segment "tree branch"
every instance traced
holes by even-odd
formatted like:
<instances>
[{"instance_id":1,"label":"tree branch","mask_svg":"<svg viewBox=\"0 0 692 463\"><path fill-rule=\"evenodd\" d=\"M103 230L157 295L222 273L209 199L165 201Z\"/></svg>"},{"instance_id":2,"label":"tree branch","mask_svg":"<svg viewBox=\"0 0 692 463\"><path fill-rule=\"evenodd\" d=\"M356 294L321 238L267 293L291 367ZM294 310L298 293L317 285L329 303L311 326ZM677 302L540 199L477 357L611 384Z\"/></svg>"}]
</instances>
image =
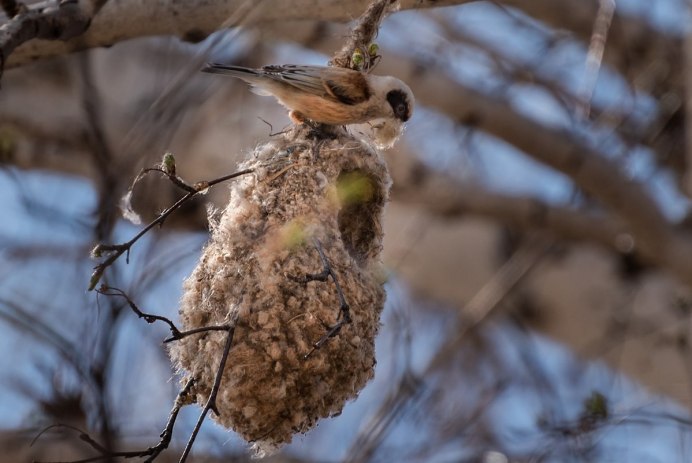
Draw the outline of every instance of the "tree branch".
<instances>
[{"instance_id":1,"label":"tree branch","mask_svg":"<svg viewBox=\"0 0 692 463\"><path fill-rule=\"evenodd\" d=\"M109 46L122 41L138 37L166 35L179 37L184 40L196 42L224 27L278 23L299 19L317 19L327 21L348 21L353 19L353 11L364 11L370 2L366 0L352 0L348 1L328 0L191 0L183 2L168 0L120 0L107 3L93 20L90 29L78 39L64 42L33 41L17 48L24 40L5 51L6 67L11 68L37 60L90 48ZM400 0L400 9L427 8L469 3L477 0ZM236 10L243 9L248 5L253 6L253 11L247 15L236 15ZM62 41L69 36L62 34ZM48 34L44 38L55 39ZM3 35L0 31L0 44Z\"/></svg>"},{"instance_id":2,"label":"tree branch","mask_svg":"<svg viewBox=\"0 0 692 463\"><path fill-rule=\"evenodd\" d=\"M11 15L11 19L0 27L0 73L3 69L13 51L21 45L33 39L57 40L64 41L80 36L89 28L92 19L104 2L79 2L75 0L61 0L57 7L45 2L28 8L16 8L16 14ZM10 1L7 7L13 7Z\"/></svg>"},{"instance_id":3,"label":"tree branch","mask_svg":"<svg viewBox=\"0 0 692 463\"><path fill-rule=\"evenodd\" d=\"M358 22L352 30L349 38L340 51L336 52L330 61L330 65L339 67L350 68L361 68L366 70L370 69L373 64L369 50L369 46L373 41L378 33L380 24L387 13L388 8L392 6L395 0L376 0L371 3L368 8L359 19ZM359 66L352 62L353 55L356 50L360 51L364 59L367 58L363 66Z\"/></svg>"},{"instance_id":4,"label":"tree branch","mask_svg":"<svg viewBox=\"0 0 692 463\"><path fill-rule=\"evenodd\" d=\"M682 37L656 29L644 19L630 17L617 13L613 16L608 35L608 46L605 50L604 60L623 74L625 78L635 86L644 84L643 91L652 91L653 95L661 96L669 88L671 76L682 76L681 69L683 52ZM531 17L557 29L566 29L571 31L585 43L589 42L598 13L599 1L565 0L558 2L551 0L501 0L502 4L516 8ZM676 88L681 88L682 82L677 78ZM665 66L652 66L652 63L665 63ZM657 69L652 75L652 68Z\"/></svg>"},{"instance_id":5,"label":"tree branch","mask_svg":"<svg viewBox=\"0 0 692 463\"><path fill-rule=\"evenodd\" d=\"M0 0L0 6L7 16L7 17L11 19L22 11L26 8L22 3L19 3L15 0Z\"/></svg>"},{"instance_id":6,"label":"tree branch","mask_svg":"<svg viewBox=\"0 0 692 463\"><path fill-rule=\"evenodd\" d=\"M544 230L559 238L579 242L594 243L625 254L632 250L626 243L631 243L632 239L624 223L611 217L606 213L598 214L574 208L553 205L537 198L521 197L489 191L482 186L462 183L435 171L417 162L410 172L411 178L415 177L415 182L406 179L404 175L397 175L397 168L393 170L394 185L391 192L393 201L421 206L425 211L447 217L457 217L469 214L491 219L521 230ZM397 153L397 157L401 158L401 153Z\"/></svg>"}]
</instances>

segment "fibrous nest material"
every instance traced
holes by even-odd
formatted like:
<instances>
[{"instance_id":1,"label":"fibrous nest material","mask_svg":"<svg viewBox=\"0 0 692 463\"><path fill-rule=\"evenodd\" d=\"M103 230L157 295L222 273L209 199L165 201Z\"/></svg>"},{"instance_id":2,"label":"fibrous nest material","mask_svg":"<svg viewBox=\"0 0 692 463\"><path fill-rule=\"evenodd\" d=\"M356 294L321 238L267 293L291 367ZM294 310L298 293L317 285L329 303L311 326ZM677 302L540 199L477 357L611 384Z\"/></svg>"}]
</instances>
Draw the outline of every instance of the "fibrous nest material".
<instances>
[{"instance_id":1,"label":"fibrous nest material","mask_svg":"<svg viewBox=\"0 0 692 463\"><path fill-rule=\"evenodd\" d=\"M374 342L385 297L380 260L382 241L381 216L391 180L380 154L337 128L311 129L303 126L257 148L242 168L255 168L255 172L232 185L229 203L217 223L212 225L212 236L191 276L185 281L180 313L184 329L234 323L235 333L216 402L219 414L214 419L252 443L259 454L268 453L282 444L290 442L294 434L307 432L319 419L339 414L347 400L354 399L373 375L375 361ZM209 397L225 344L225 332L209 331L182 339L170 348L171 358L185 378L195 380L192 392L197 402L204 405ZM318 249L322 249L349 305L352 321L311 354L314 345L338 320L340 303L335 281L305 281L307 275L320 273L324 268Z\"/></svg>"}]
</instances>

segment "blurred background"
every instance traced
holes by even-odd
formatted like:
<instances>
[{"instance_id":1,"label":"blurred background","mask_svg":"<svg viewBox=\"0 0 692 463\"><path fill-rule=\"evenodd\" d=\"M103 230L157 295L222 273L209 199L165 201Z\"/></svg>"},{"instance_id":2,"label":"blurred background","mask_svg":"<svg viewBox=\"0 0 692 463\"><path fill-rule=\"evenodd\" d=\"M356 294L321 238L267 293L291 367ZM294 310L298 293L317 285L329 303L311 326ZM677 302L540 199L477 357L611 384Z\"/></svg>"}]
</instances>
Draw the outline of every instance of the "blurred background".
<instances>
[{"instance_id":1,"label":"blurred background","mask_svg":"<svg viewBox=\"0 0 692 463\"><path fill-rule=\"evenodd\" d=\"M373 73L397 76L409 84L417 98L415 113L399 143L385 154L394 182L385 218L386 305L377 346L377 376L345 410L283 449L272 461L313 462L692 462L692 222L690 215L692 152L687 144L687 93L692 83L692 42L686 45L690 6L682 0L527 0L402 2L384 22L377 39L382 59ZM179 387L162 344L168 329L139 320L123 301L86 291L95 261L88 256L94 244L128 241L141 228L122 219L119 203L139 169L156 164L167 150L175 154L178 174L190 183L229 174L255 147L290 124L285 111L272 99L251 94L244 82L197 72L206 60L255 67L267 64L324 64L344 43L350 21L365 11L366 1L202 2L104 2L85 35L66 42L29 41L8 57L0 94L0 461L79 460L96 454L69 428L52 428L31 442L46 427L60 422L83 429L100 442L118 449L145 448L157 442ZM126 292L143 310L176 319L182 281L192 270L208 236L207 208L225 206L228 188L224 184L174 214L106 272L105 282ZM194 448L192 461L246 461L246 443L207 420ZM147 221L182 195L170 182L153 174L134 188L132 205ZM201 409L193 405L182 412L171 448L159 461L176 461ZM12 21L0 14L0 27L7 31Z\"/></svg>"}]
</instances>

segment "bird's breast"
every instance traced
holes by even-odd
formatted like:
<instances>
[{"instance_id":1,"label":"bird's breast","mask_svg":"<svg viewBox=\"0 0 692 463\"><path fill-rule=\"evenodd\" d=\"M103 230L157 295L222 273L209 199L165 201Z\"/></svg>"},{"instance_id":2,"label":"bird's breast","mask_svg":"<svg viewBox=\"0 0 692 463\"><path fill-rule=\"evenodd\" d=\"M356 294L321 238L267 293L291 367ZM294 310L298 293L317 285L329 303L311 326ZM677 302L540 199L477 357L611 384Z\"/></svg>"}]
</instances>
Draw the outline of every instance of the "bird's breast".
<instances>
[{"instance_id":1,"label":"bird's breast","mask_svg":"<svg viewBox=\"0 0 692 463\"><path fill-rule=\"evenodd\" d=\"M346 104L322 97L310 95L290 96L278 96L279 101L286 107L291 110L298 112L306 118L316 122L331 125L345 125L365 122L377 116L376 111L374 111L368 101L362 103L351 105Z\"/></svg>"}]
</instances>

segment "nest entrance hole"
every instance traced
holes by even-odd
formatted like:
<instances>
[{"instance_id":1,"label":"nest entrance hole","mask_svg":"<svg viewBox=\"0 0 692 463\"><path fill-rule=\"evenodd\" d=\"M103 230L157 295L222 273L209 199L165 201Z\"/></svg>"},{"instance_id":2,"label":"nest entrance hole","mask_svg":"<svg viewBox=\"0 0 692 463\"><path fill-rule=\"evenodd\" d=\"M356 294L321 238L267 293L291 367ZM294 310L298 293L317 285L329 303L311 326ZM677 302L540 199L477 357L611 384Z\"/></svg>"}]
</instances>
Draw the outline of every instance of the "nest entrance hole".
<instances>
[{"instance_id":1,"label":"nest entrance hole","mask_svg":"<svg viewBox=\"0 0 692 463\"><path fill-rule=\"evenodd\" d=\"M381 236L380 216L384 205L384 192L382 182L371 173L357 169L342 172L337 179L337 192L340 208L338 215L338 226L345 248L351 257L361 266L379 251Z\"/></svg>"}]
</instances>

